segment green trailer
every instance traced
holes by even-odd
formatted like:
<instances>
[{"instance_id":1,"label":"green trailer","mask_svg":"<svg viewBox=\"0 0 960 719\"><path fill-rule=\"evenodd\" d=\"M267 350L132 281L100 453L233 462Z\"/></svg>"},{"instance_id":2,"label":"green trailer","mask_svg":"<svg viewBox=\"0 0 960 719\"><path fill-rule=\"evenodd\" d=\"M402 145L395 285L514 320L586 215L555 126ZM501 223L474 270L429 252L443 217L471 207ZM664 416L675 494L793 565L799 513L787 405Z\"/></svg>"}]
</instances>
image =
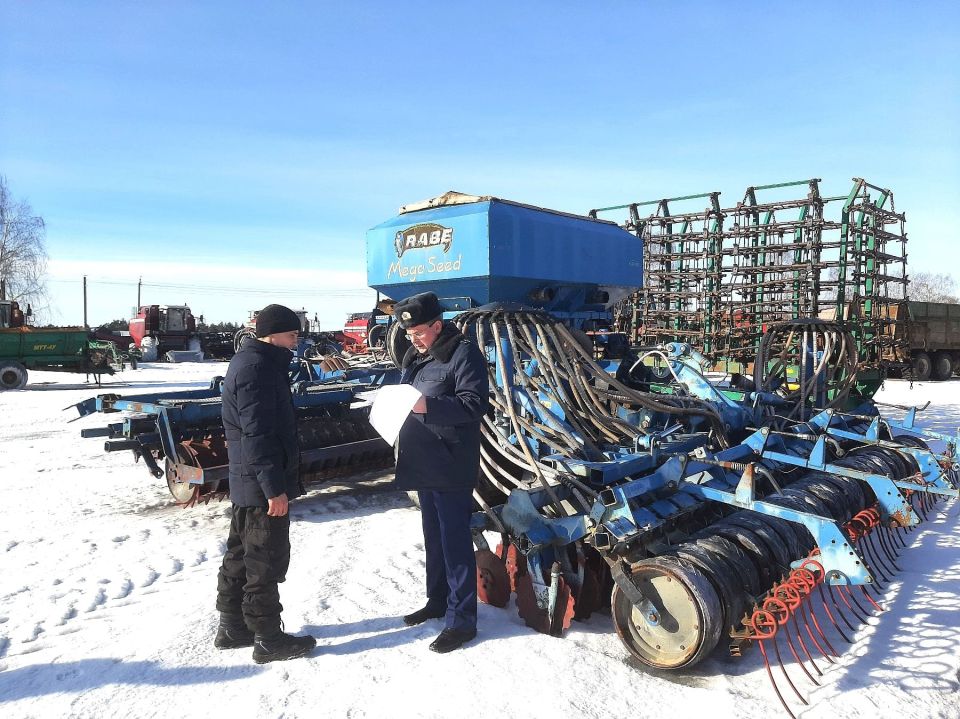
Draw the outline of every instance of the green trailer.
<instances>
[{"instance_id":1,"label":"green trailer","mask_svg":"<svg viewBox=\"0 0 960 719\"><path fill-rule=\"evenodd\" d=\"M122 360L112 343L91 340L86 329L77 327L65 328L37 328L26 326L10 326L18 323L11 315L11 301L0 301L0 390L20 389L26 386L29 370L60 371L92 374L99 380L100 375L113 373L122 367Z\"/></svg>"}]
</instances>

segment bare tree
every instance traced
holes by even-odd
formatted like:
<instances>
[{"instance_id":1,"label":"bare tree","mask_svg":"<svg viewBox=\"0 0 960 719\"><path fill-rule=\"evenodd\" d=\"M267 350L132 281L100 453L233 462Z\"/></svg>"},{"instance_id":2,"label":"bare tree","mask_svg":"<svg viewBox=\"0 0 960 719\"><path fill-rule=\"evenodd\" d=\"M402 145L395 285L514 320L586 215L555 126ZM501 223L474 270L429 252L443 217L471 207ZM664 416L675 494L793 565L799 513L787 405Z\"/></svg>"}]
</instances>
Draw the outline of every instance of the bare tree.
<instances>
[{"instance_id":1,"label":"bare tree","mask_svg":"<svg viewBox=\"0 0 960 719\"><path fill-rule=\"evenodd\" d=\"M910 299L915 301L938 302L956 303L958 299L955 293L956 289L956 282L950 273L941 273L917 272L910 275L909 293Z\"/></svg>"},{"instance_id":2,"label":"bare tree","mask_svg":"<svg viewBox=\"0 0 960 719\"><path fill-rule=\"evenodd\" d=\"M0 176L0 285L3 289L3 298L17 300L23 305L29 302L44 306L46 298L45 278L47 258L45 247L45 224L43 218L35 215L28 202L15 200L8 187L5 177Z\"/></svg>"}]
</instances>

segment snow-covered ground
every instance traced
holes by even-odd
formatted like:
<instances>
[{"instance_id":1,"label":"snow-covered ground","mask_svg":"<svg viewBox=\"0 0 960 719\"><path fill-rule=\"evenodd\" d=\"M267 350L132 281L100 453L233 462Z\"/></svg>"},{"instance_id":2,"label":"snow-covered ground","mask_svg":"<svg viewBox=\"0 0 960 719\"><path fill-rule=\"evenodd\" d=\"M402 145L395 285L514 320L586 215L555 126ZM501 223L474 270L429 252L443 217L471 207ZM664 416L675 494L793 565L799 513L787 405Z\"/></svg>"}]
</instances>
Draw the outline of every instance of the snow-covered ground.
<instances>
[{"instance_id":1,"label":"snow-covered ground","mask_svg":"<svg viewBox=\"0 0 960 719\"><path fill-rule=\"evenodd\" d=\"M183 509L172 506L166 487L124 453L104 454L101 439L80 439L80 429L106 424L104 415L79 419L67 406L105 390L124 394L205 386L226 368L222 363L147 366L109 379L101 391L78 376L33 372L27 389L0 396L0 717L397 717L753 717L783 716L755 648L738 660L719 652L690 672L659 675L642 670L619 643L608 614L597 614L556 639L528 630L514 608L480 607L480 635L466 649L442 656L427 651L440 623L405 628L399 616L421 605L424 566L418 509L389 486L389 474L323 487L292 505L293 562L281 594L287 631L308 631L318 638L318 648L310 658L262 666L251 663L250 649L220 652L213 647L215 579L228 528L227 503ZM837 665L826 665L821 688L812 687L792 664L787 666L812 705L807 709L788 697L797 717L960 717L960 507L953 502L914 534L885 600L887 611L862 629ZM960 427L960 382L909 385L890 381L878 399L896 404L932 402L924 422L944 432Z\"/></svg>"}]
</instances>

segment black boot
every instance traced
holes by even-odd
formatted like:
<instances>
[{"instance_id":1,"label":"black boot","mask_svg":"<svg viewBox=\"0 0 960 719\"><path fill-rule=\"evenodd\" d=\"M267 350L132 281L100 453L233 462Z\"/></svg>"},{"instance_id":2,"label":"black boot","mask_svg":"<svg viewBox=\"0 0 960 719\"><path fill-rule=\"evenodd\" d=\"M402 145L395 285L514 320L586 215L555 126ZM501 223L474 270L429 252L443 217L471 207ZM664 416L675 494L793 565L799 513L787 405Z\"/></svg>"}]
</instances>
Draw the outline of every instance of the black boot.
<instances>
[{"instance_id":1,"label":"black boot","mask_svg":"<svg viewBox=\"0 0 960 719\"><path fill-rule=\"evenodd\" d=\"M437 638L429 646L430 650L439 653L447 653L460 647L465 643L476 637L476 629L466 630L446 629L443 630Z\"/></svg>"},{"instance_id":2,"label":"black boot","mask_svg":"<svg viewBox=\"0 0 960 719\"><path fill-rule=\"evenodd\" d=\"M274 661L282 661L302 657L309 653L316 645L315 637L308 635L297 636L287 634L281 631L269 635L255 634L253 644L253 659L258 665Z\"/></svg>"},{"instance_id":3,"label":"black boot","mask_svg":"<svg viewBox=\"0 0 960 719\"><path fill-rule=\"evenodd\" d=\"M241 615L236 615L221 613L220 620L214 643L215 647L222 650L254 646L254 633L246 627Z\"/></svg>"},{"instance_id":4,"label":"black boot","mask_svg":"<svg viewBox=\"0 0 960 719\"><path fill-rule=\"evenodd\" d=\"M446 612L445 608L435 609L427 605L419 610L404 616L403 620L406 625L413 626L420 624L429 619L444 617Z\"/></svg>"}]
</instances>

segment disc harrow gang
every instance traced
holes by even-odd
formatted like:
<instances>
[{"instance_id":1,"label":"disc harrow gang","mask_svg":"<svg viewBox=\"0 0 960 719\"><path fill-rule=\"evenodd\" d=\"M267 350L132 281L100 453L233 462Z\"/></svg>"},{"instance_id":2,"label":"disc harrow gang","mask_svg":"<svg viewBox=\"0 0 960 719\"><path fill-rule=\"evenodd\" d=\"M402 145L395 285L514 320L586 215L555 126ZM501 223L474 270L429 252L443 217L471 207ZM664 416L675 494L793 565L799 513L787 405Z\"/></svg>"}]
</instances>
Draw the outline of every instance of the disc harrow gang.
<instances>
[{"instance_id":1,"label":"disc harrow gang","mask_svg":"<svg viewBox=\"0 0 960 719\"><path fill-rule=\"evenodd\" d=\"M228 497L229 460L221 419L220 378L214 378L209 389L162 394L149 397L119 397L115 395L102 395L76 405L82 416L96 412L132 412L121 422L82 432L84 437L107 437L106 451L131 450L156 478L164 478L176 504L186 507ZM369 424L367 406L355 406L354 397L388 376L396 377L395 369L370 366L357 374L370 382L344 381L346 370L341 369L337 379L314 382L296 379L303 372L301 361L292 371L292 395L298 418L298 439L300 454L299 477L304 485L347 476L362 476L362 472L390 467L393 462L393 450Z\"/></svg>"}]
</instances>

